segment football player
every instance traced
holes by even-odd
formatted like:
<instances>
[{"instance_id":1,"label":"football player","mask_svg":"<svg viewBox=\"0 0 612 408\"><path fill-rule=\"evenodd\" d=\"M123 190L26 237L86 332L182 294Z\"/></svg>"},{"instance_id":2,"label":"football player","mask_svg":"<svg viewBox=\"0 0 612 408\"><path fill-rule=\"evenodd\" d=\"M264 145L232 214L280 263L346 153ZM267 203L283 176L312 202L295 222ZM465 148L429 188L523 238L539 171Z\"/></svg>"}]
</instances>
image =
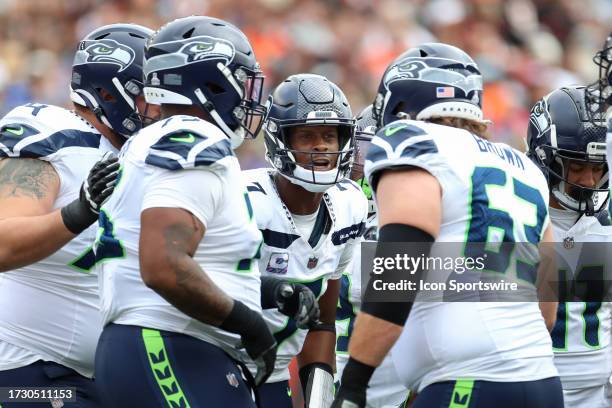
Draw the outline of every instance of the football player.
<instances>
[{"instance_id":1,"label":"football player","mask_svg":"<svg viewBox=\"0 0 612 408\"><path fill-rule=\"evenodd\" d=\"M276 408L291 407L291 399L288 394L289 362L297 356L300 378L307 407L329 407L333 398L333 376L335 336L335 316L341 277L353 255L354 248L363 232L367 214L367 202L358 185L349 179L354 139L354 121L348 101L340 88L322 76L311 74L297 74L289 77L275 88L268 101L269 111L264 127L267 159L273 167L243 172L256 215L257 224L263 235L264 243L261 249L260 267L262 275L280 277L310 288L318 300L321 321L315 325L304 325L273 310L264 310L264 316L279 345L276 366L268 382L259 388L262 407Z\"/></svg>"},{"instance_id":2,"label":"football player","mask_svg":"<svg viewBox=\"0 0 612 408\"><path fill-rule=\"evenodd\" d=\"M558 269L572 270L575 281L585 280L583 275L591 275L596 272L594 265L599 265L601 275L612 263L605 248L595 249L593 244L582 253L579 249L584 242L612 243L612 229L609 225L608 215L605 208L609 195L607 188L608 174L605 151L606 128L603 121L592 123L586 111L584 87L564 87L554 91L538 101L532 109L527 139L529 157L541 168L549 183L550 193L549 209L555 240L564 244L560 249ZM552 333L555 362L562 381L565 407L605 407L604 389L610 375L610 366L608 359L612 313L611 303L585 298L586 302L559 302L556 324Z\"/></svg>"},{"instance_id":3,"label":"football player","mask_svg":"<svg viewBox=\"0 0 612 408\"><path fill-rule=\"evenodd\" d=\"M115 192L100 211L101 230L96 246L96 258L100 266L100 286L104 327L96 352L95 376L106 407L206 406L255 407L249 386L265 381L274 366L276 343L261 315L260 276L256 260L262 239L254 219L254 210L241 178L239 164L233 151L245 138L257 135L266 111L260 102L263 76L247 38L238 28L220 19L201 16L192 16L171 21L154 34L145 51L144 73L146 101L161 105L162 119L139 132L122 151L119 181ZM250 357L258 369L254 380L241 364Z\"/></svg>"},{"instance_id":4,"label":"football player","mask_svg":"<svg viewBox=\"0 0 612 408\"><path fill-rule=\"evenodd\" d=\"M359 244L355 249L355 253L351 262L342 276L339 298L336 314L336 386L338 386L343 371L349 358L348 351L349 340L352 333L355 319L361 303L361 247ZM357 182L368 200L368 217L365 232L362 238L365 241L377 241L377 222L375 202L366 178L363 173L363 166L368 147L376 131L376 122L372 115L372 105L368 105L358 116L356 120L355 141L355 157L351 172L351 179ZM388 355L372 376L367 389L367 406L372 408L397 407L408 397L408 391L399 381L391 359Z\"/></svg>"},{"instance_id":5,"label":"football player","mask_svg":"<svg viewBox=\"0 0 612 408\"><path fill-rule=\"evenodd\" d=\"M599 69L599 76L597 81L586 88L586 98L587 112L591 117L593 122L601 121L603 117L607 126L606 150L608 161L608 168L610 168L610 161L612 157L612 109L609 108L612 104L612 31L606 39L602 48L598 50L593 59ZM608 405L612 406L612 375L607 383L607 401ZM609 200L609 218L612 204ZM612 346L608 349L612 352ZM612 354L609 353L610 357L612 360Z\"/></svg>"},{"instance_id":6,"label":"football player","mask_svg":"<svg viewBox=\"0 0 612 408\"><path fill-rule=\"evenodd\" d=\"M77 387L76 404L66 402L66 406L90 407L96 404L95 389L92 381L95 349L101 329L97 277L93 270L95 260L91 248L97 228L93 225L98 218L99 207L112 191L118 167L115 159L106 154L116 152L133 133L142 127L146 106L142 92L142 62L144 45L153 30L133 24L115 24L95 29L80 42L72 67L71 96L75 111L40 103L31 103L15 108L0 120L0 244L0 282L0 387ZM5 408L14 404L2 403Z\"/></svg>"},{"instance_id":7,"label":"football player","mask_svg":"<svg viewBox=\"0 0 612 408\"><path fill-rule=\"evenodd\" d=\"M523 154L506 145L487 141L485 133L487 125L482 113L482 78L476 63L462 50L445 44L431 43L411 49L385 71L374 105L374 114L380 129L368 150L365 167L366 176L375 193L379 222L377 256L391 256L385 245L391 242L422 243L403 247L405 256L412 258L438 254L444 246L433 242L459 243L468 250L471 243L497 242L538 244L542 239L552 240L547 210L548 186L540 170ZM406 386L419 392L413 407L451 406L480 407L558 407L562 405L561 384L553 361L550 336L547 329L554 321L556 302L542 302L542 312L536 302L418 302L423 292L418 293L416 302L370 302L372 290L370 284L355 325L349 349L350 357L344 371L334 407L363 407L366 401L366 387L373 372L393 345L392 358L399 377ZM535 285L532 269L522 268L503 251L503 260L484 247L489 257L503 262L486 262L485 269L513 276L522 276ZM417 285L424 272L422 266L406 276ZM532 256L537 259L537 249L526 245Z\"/></svg>"}]
</instances>

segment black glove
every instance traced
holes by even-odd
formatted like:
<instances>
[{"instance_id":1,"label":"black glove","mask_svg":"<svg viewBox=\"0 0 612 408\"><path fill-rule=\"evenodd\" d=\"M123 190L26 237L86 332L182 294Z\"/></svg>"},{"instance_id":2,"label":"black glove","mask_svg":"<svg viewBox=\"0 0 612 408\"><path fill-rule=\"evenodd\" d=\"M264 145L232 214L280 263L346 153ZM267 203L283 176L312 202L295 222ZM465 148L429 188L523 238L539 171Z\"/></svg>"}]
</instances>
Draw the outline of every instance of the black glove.
<instances>
[{"instance_id":1,"label":"black glove","mask_svg":"<svg viewBox=\"0 0 612 408\"><path fill-rule=\"evenodd\" d=\"M224 321L219 327L224 330L241 335L242 345L257 367L257 372L254 380L256 386L263 384L273 372L276 358L276 342L264 320L261 314L256 312L249 308L240 301L234 300L234 305L230 313Z\"/></svg>"},{"instance_id":2,"label":"black glove","mask_svg":"<svg viewBox=\"0 0 612 408\"><path fill-rule=\"evenodd\" d=\"M360 362L350 357L342 374L341 383L331 408L362 408L366 406L366 396L367 386L371 377L376 368Z\"/></svg>"},{"instance_id":3,"label":"black glove","mask_svg":"<svg viewBox=\"0 0 612 408\"><path fill-rule=\"evenodd\" d=\"M366 403L366 391L365 389L359 392L352 390L344 390L341 385L338 391L336 396L330 408L364 408Z\"/></svg>"},{"instance_id":4,"label":"black glove","mask_svg":"<svg viewBox=\"0 0 612 408\"><path fill-rule=\"evenodd\" d=\"M314 327L318 322L320 314L319 305L313 292L306 286L299 283L283 282L277 286L275 293L275 299L278 309L281 313L294 319L298 328L305 329Z\"/></svg>"},{"instance_id":5,"label":"black glove","mask_svg":"<svg viewBox=\"0 0 612 408\"><path fill-rule=\"evenodd\" d=\"M67 229L77 235L87 228L97 220L100 208L113 192L117 180L117 176L119 168L118 158L111 152L107 152L91 169L87 178L81 186L79 197L61 209L61 213L62 219Z\"/></svg>"}]
</instances>

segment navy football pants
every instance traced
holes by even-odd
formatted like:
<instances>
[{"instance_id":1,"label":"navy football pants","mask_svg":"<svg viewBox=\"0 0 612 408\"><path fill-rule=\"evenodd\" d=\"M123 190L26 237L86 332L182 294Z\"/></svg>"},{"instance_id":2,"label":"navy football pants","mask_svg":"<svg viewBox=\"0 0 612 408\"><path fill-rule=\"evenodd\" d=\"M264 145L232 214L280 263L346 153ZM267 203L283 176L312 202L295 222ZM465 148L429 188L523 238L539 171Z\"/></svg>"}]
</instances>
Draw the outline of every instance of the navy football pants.
<instances>
[{"instance_id":1,"label":"navy football pants","mask_svg":"<svg viewBox=\"0 0 612 408\"><path fill-rule=\"evenodd\" d=\"M63 408L95 408L104 406L98 402L94 381L81 375L74 370L54 362L40 360L27 366L9 370L0 371L0 387L46 387L61 388L72 387L76 388L76 402L63 402ZM0 403L1 408L48 408L52 405L49 401L37 403L30 402L12 403L4 402Z\"/></svg>"},{"instance_id":2,"label":"navy football pants","mask_svg":"<svg viewBox=\"0 0 612 408\"><path fill-rule=\"evenodd\" d=\"M292 408L291 392L288 381L282 381L271 383L266 383L257 388L259 397L259 408Z\"/></svg>"},{"instance_id":3,"label":"navy football pants","mask_svg":"<svg viewBox=\"0 0 612 408\"><path fill-rule=\"evenodd\" d=\"M564 404L561 383L559 377L550 378L536 381L503 383L499 382L461 380L436 383L428 386L418 394L411 408L554 408L563 408Z\"/></svg>"},{"instance_id":4,"label":"navy football pants","mask_svg":"<svg viewBox=\"0 0 612 408\"><path fill-rule=\"evenodd\" d=\"M221 349L211 344L183 334L132 326L109 324L104 328L97 347L95 371L96 385L104 407L114 408L157 407L189 407L193 408L210 407L218 408L243 407L251 408L255 406L251 391L247 385L237 364Z\"/></svg>"}]
</instances>

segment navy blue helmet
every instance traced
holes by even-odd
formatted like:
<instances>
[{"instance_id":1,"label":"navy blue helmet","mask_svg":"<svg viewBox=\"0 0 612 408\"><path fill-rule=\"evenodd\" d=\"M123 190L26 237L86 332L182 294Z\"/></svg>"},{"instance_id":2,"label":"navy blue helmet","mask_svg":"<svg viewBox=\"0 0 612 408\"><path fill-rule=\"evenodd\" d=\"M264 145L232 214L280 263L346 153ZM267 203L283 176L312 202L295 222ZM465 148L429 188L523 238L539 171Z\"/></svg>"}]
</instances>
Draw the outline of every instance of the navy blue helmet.
<instances>
[{"instance_id":1,"label":"navy blue helmet","mask_svg":"<svg viewBox=\"0 0 612 408\"><path fill-rule=\"evenodd\" d=\"M234 148L238 147L245 138L255 138L260 131L266 112L265 106L260 103L264 78L247 37L234 25L216 18L201 16L192 16L175 20L165 25L156 32L147 47L145 54L145 95L148 102L159 104L195 105L209 114L216 124L230 139Z\"/></svg>"},{"instance_id":2,"label":"navy blue helmet","mask_svg":"<svg viewBox=\"0 0 612 408\"><path fill-rule=\"evenodd\" d=\"M527 137L528 155L543 172L547 178L551 193L564 208L590 215L603 210L609 196L608 185L608 170L606 162L606 129L603 122L593 123L588 115L585 104L585 87L574 86L561 88L552 92L537 102L531 111ZM601 180L593 189L571 183L567 179L568 161L594 164L604 166L604 172Z\"/></svg>"},{"instance_id":3,"label":"navy blue helmet","mask_svg":"<svg viewBox=\"0 0 612 408\"><path fill-rule=\"evenodd\" d=\"M355 132L355 156L351 174L351 179L355 180L361 187L368 201L369 207L369 213L375 213L375 204L371 189L363 172L366 154L372 139L377 132L376 122L372 114L373 105L369 105L363 109L356 119Z\"/></svg>"},{"instance_id":4,"label":"navy blue helmet","mask_svg":"<svg viewBox=\"0 0 612 408\"><path fill-rule=\"evenodd\" d=\"M286 178L311 192L321 192L349 176L351 167L354 142L354 121L351 109L346 97L339 87L322 76L313 74L297 74L289 77L275 88L268 100L269 110L264 129L267 160ZM298 126L309 126L327 125L337 127L340 150L335 152L303 152L311 155L311 164L304 166L296 162L294 153L299 152L288 147L288 129ZM337 156L335 169L326 171L315 171L315 162L321 154Z\"/></svg>"},{"instance_id":5,"label":"navy blue helmet","mask_svg":"<svg viewBox=\"0 0 612 408\"><path fill-rule=\"evenodd\" d=\"M374 104L373 114L379 128L399 119L409 118L419 120L441 117L458 117L485 124L483 119L482 104L483 80L479 69L471 57L459 48L441 43L426 43L405 52L393 61L387 68L382 78Z\"/></svg>"},{"instance_id":6,"label":"navy blue helmet","mask_svg":"<svg viewBox=\"0 0 612 408\"><path fill-rule=\"evenodd\" d=\"M610 33L607 38L601 50L598 51L594 57L593 60L599 69L599 76L597 81L587 87L586 95L586 102L587 110L592 120L596 122L600 120L612 103L612 33Z\"/></svg>"},{"instance_id":7,"label":"navy blue helmet","mask_svg":"<svg viewBox=\"0 0 612 408\"><path fill-rule=\"evenodd\" d=\"M144 112L139 112L134 99L141 94L143 87L143 73L142 69L145 44L153 33L150 29L134 24L112 24L97 29L90 33L80 42L73 61L71 84L71 99L75 103L89 108L101 122L119 134L127 138L142 128Z\"/></svg>"}]
</instances>

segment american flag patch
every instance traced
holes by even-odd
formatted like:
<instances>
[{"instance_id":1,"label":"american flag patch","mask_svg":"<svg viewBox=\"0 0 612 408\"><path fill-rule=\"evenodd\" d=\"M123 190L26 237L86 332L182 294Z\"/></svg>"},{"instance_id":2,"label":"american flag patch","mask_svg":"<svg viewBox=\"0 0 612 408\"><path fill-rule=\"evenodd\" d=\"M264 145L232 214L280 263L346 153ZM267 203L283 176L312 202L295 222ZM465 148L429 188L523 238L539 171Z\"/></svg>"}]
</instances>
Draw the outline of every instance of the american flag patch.
<instances>
[{"instance_id":1,"label":"american flag patch","mask_svg":"<svg viewBox=\"0 0 612 408\"><path fill-rule=\"evenodd\" d=\"M439 98L451 98L455 97L455 89L452 87L437 87L436 90L436 97Z\"/></svg>"}]
</instances>

